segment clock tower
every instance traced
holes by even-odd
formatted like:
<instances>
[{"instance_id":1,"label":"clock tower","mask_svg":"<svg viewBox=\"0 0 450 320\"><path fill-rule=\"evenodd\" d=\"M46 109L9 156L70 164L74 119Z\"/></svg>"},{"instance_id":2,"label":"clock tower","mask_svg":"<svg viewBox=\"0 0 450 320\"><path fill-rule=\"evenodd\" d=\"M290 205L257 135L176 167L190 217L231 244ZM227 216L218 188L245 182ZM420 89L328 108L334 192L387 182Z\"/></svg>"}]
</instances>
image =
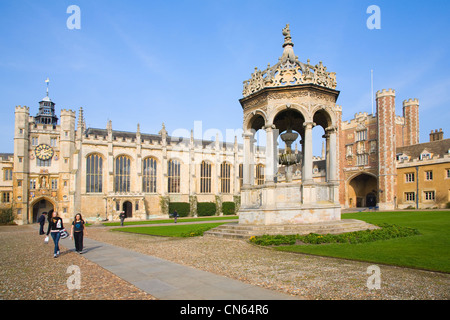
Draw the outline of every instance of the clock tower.
<instances>
[{"instance_id":1,"label":"clock tower","mask_svg":"<svg viewBox=\"0 0 450 320\"><path fill-rule=\"evenodd\" d=\"M65 221L73 215L74 193L71 188L74 183L76 174L72 169L72 159L75 152L75 111L62 109L59 120L55 112L55 103L49 98L47 86L47 94L39 103L39 110L36 116L30 116L30 108L18 106L15 110L14 160L13 175L13 191L14 197L13 210L17 224L25 224L35 222L42 213L55 209ZM48 78L46 82L48 87Z\"/></svg>"}]
</instances>

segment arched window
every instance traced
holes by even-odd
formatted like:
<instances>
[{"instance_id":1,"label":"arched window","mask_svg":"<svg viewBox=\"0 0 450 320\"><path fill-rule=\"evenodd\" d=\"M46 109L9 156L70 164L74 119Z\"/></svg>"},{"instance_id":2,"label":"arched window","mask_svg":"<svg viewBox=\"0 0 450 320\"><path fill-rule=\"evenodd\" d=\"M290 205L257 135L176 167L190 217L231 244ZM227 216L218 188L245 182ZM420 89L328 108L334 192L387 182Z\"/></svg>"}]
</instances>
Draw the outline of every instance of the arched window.
<instances>
[{"instance_id":1,"label":"arched window","mask_svg":"<svg viewBox=\"0 0 450 320\"><path fill-rule=\"evenodd\" d=\"M157 171L157 163L155 159L153 158L146 158L143 163L143 192L148 193L156 193Z\"/></svg>"},{"instance_id":2,"label":"arched window","mask_svg":"<svg viewBox=\"0 0 450 320\"><path fill-rule=\"evenodd\" d=\"M259 163L256 167L256 184L259 185L263 185L264 183L264 165L260 164Z\"/></svg>"},{"instance_id":3,"label":"arched window","mask_svg":"<svg viewBox=\"0 0 450 320\"><path fill-rule=\"evenodd\" d=\"M220 165L220 177L221 193L230 193L231 187L231 181L230 177L231 165L225 162Z\"/></svg>"},{"instance_id":4,"label":"arched window","mask_svg":"<svg viewBox=\"0 0 450 320\"><path fill-rule=\"evenodd\" d=\"M168 165L168 192L171 193L180 193L180 162L177 160L169 160Z\"/></svg>"},{"instance_id":5,"label":"arched window","mask_svg":"<svg viewBox=\"0 0 450 320\"><path fill-rule=\"evenodd\" d=\"M117 157L115 161L115 192L119 192L121 193L126 192L130 192L130 170L131 170L130 166L131 162L129 157L123 155L118 157Z\"/></svg>"},{"instance_id":6,"label":"arched window","mask_svg":"<svg viewBox=\"0 0 450 320\"><path fill-rule=\"evenodd\" d=\"M98 193L102 192L102 174L103 160L101 156L97 154L91 154L86 159L86 193Z\"/></svg>"},{"instance_id":7,"label":"arched window","mask_svg":"<svg viewBox=\"0 0 450 320\"><path fill-rule=\"evenodd\" d=\"M211 164L205 161L202 161L200 169L201 173L200 178L200 193L211 193Z\"/></svg>"}]
</instances>

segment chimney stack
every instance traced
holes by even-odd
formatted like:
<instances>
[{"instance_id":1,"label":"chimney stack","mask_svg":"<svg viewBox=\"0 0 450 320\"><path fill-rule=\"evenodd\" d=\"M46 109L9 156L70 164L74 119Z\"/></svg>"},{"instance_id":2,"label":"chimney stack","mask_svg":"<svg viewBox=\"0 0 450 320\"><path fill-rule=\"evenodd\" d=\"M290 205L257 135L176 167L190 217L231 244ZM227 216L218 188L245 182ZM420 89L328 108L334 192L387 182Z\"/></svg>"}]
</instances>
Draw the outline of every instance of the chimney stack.
<instances>
[{"instance_id":1,"label":"chimney stack","mask_svg":"<svg viewBox=\"0 0 450 320\"><path fill-rule=\"evenodd\" d=\"M430 137L430 142L436 141L443 140L444 133L442 129L441 127L438 132L437 128L435 131L431 130Z\"/></svg>"}]
</instances>

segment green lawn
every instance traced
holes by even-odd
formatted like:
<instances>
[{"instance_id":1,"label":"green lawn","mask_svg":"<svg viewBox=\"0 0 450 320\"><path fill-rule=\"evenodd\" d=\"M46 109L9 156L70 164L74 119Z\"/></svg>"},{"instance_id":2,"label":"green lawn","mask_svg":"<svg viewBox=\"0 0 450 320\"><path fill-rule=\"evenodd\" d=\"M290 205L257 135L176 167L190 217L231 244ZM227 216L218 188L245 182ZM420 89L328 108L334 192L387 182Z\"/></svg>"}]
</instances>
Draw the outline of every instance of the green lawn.
<instances>
[{"instance_id":1,"label":"green lawn","mask_svg":"<svg viewBox=\"0 0 450 320\"><path fill-rule=\"evenodd\" d=\"M342 219L358 219L374 224L384 223L393 224L415 228L419 230L421 235L406 237L359 244L332 244L310 245L293 245L276 247L276 250L306 253L310 254L343 258L417 268L446 272L450 272L450 211L425 211L417 212L411 211L400 212L366 212L342 214Z\"/></svg>"},{"instance_id":2,"label":"green lawn","mask_svg":"<svg viewBox=\"0 0 450 320\"><path fill-rule=\"evenodd\" d=\"M214 216L194 218L179 218L178 217L177 222L199 222L203 221L224 220L231 220L238 219L238 216L233 215L235 216ZM135 225L151 224L174 223L174 219L170 219L149 220L139 221L129 221L127 222L125 218L124 226ZM120 226L120 222L106 222L102 225L109 226Z\"/></svg>"},{"instance_id":3,"label":"green lawn","mask_svg":"<svg viewBox=\"0 0 450 320\"><path fill-rule=\"evenodd\" d=\"M159 236L176 237L185 237L202 235L204 231L211 229L229 222L225 222L200 224L178 225L174 224L166 226L149 226L139 227L117 228L111 230L113 231L135 233L142 234Z\"/></svg>"}]
</instances>

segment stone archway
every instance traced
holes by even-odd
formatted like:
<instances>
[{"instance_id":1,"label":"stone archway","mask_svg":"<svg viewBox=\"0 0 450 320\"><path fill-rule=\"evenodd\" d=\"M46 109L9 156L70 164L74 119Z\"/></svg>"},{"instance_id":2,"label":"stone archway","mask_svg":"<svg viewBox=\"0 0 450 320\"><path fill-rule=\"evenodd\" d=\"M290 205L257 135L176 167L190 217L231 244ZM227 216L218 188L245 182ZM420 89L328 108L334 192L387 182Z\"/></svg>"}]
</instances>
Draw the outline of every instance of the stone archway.
<instances>
[{"instance_id":1,"label":"stone archway","mask_svg":"<svg viewBox=\"0 0 450 320\"><path fill-rule=\"evenodd\" d=\"M348 199L349 207L371 207L376 206L377 200L377 178L370 174L362 173L350 179L348 183Z\"/></svg>"},{"instance_id":2,"label":"stone archway","mask_svg":"<svg viewBox=\"0 0 450 320\"><path fill-rule=\"evenodd\" d=\"M38 218L42 215L43 212L47 212L47 214L50 210L54 210L55 208L54 204L48 199L46 197L38 199L32 203L31 208L30 217L29 221L32 223L36 223Z\"/></svg>"}]
</instances>

